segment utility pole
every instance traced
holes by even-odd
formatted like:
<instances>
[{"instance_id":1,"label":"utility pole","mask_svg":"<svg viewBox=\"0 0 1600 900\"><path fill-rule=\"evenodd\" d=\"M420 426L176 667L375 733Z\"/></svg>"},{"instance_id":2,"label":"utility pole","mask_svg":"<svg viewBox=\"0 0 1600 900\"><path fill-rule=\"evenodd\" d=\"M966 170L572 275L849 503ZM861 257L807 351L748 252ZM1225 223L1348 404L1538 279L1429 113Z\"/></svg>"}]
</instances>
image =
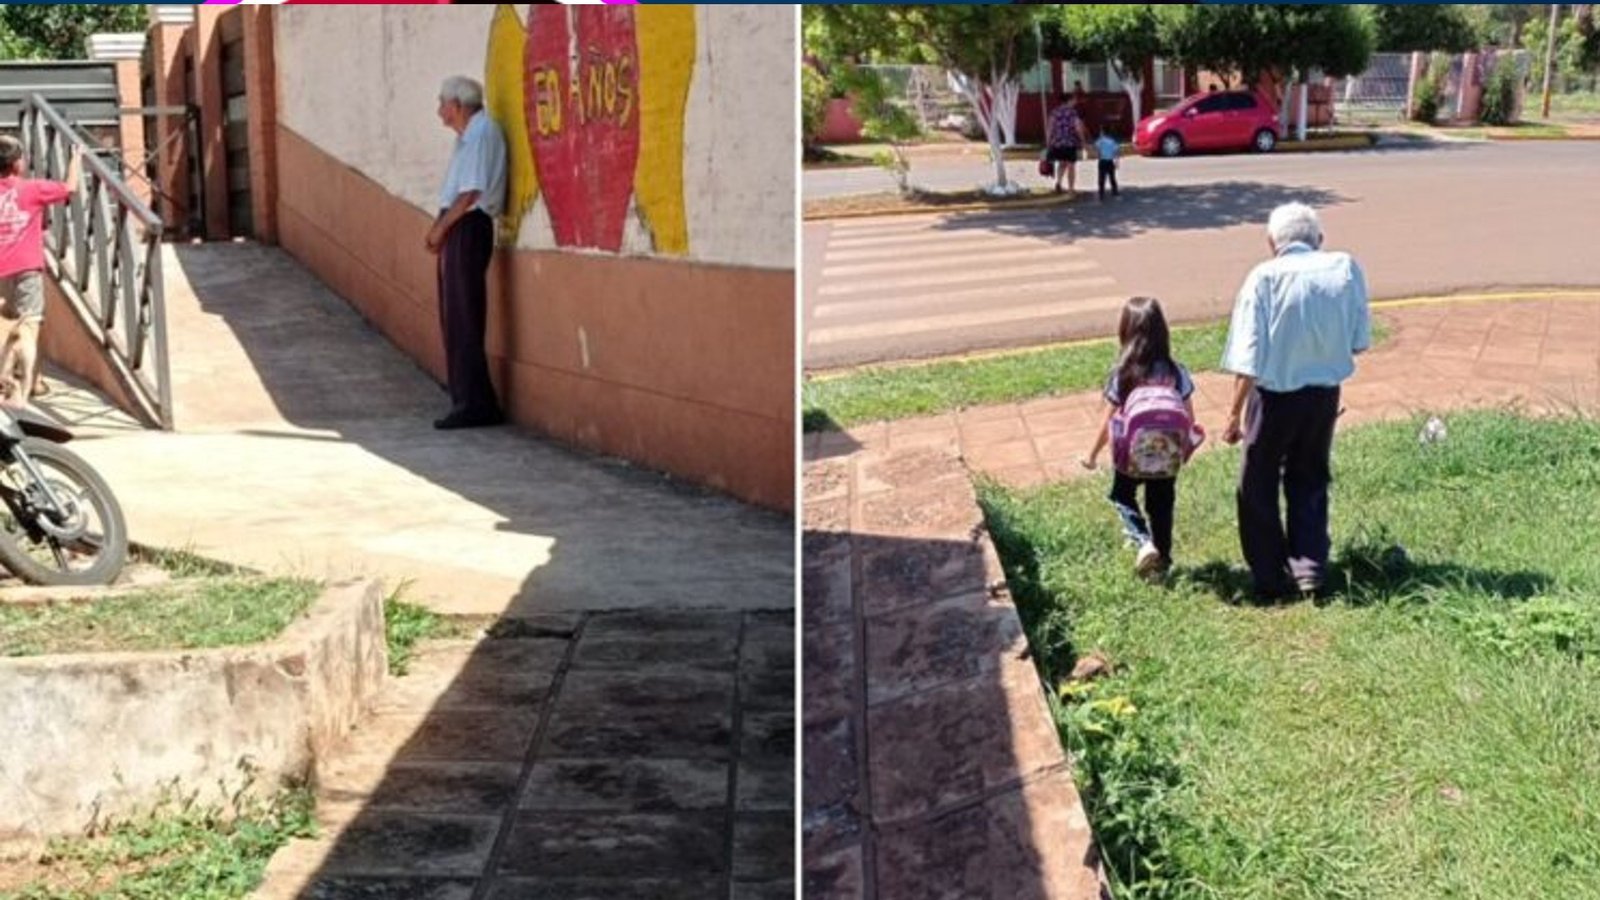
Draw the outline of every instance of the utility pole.
<instances>
[{"instance_id":1,"label":"utility pole","mask_svg":"<svg viewBox=\"0 0 1600 900\"><path fill-rule=\"evenodd\" d=\"M1560 5L1551 3L1546 52L1546 62L1543 81L1542 104L1541 118L1548 119L1550 114L1551 88L1556 40L1556 35Z\"/></svg>"}]
</instances>

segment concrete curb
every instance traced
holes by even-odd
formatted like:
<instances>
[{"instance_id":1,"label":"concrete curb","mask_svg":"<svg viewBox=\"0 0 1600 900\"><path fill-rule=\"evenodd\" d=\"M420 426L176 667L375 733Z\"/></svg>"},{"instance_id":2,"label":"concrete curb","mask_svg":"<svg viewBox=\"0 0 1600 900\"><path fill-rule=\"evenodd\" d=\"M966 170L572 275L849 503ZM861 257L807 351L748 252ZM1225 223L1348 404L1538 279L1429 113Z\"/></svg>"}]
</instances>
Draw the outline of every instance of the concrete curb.
<instances>
[{"instance_id":1,"label":"concrete curb","mask_svg":"<svg viewBox=\"0 0 1600 900\"><path fill-rule=\"evenodd\" d=\"M1075 201L1074 195L1065 194L1012 201L991 201L945 206L931 206L900 209L822 213L803 212L802 221L819 221L911 215L950 214L969 212L1010 211L1046 208L1069 205Z\"/></svg>"},{"instance_id":2,"label":"concrete curb","mask_svg":"<svg viewBox=\"0 0 1600 900\"><path fill-rule=\"evenodd\" d=\"M176 791L198 792L200 803L225 802L247 770L254 775L253 788L268 793L285 781L308 779L334 746L371 705L388 677L381 582L365 579L327 587L304 616L273 641L258 645L197 650L64 654L0 660L0 707L7 711L0 733L5 778L0 780L0 856L31 852L48 837L79 833L98 822L147 809Z\"/></svg>"},{"instance_id":3,"label":"concrete curb","mask_svg":"<svg viewBox=\"0 0 1600 900\"><path fill-rule=\"evenodd\" d=\"M907 215L951 214L964 212L1025 210L1070 204L1075 199L1069 195L1052 195L1029 200L977 202L947 206L924 206L866 211L829 212L805 210L803 203L802 220L806 222ZM1273 153L1299 153L1332 152L1365 149L1376 145L1377 139L1372 133L1332 138L1311 139L1304 142L1283 142L1278 144ZM857 166L832 165L815 167L819 169L846 168L861 168ZM1007 160L1016 161L1024 158L1008 156Z\"/></svg>"}]
</instances>

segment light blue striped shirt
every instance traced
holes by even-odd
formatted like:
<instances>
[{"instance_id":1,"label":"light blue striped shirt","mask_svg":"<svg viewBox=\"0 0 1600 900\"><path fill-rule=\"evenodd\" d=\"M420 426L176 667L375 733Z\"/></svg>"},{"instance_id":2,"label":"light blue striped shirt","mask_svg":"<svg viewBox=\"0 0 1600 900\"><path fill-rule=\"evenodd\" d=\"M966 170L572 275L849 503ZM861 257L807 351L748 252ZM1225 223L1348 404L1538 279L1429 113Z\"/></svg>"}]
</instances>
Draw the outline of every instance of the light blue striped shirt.
<instances>
[{"instance_id":1,"label":"light blue striped shirt","mask_svg":"<svg viewBox=\"0 0 1600 900\"><path fill-rule=\"evenodd\" d=\"M457 138L439 197L440 210L449 208L461 193L475 190L481 192L473 207L493 217L498 215L504 207L507 155L505 140L500 128L482 109L472 116L462 134Z\"/></svg>"},{"instance_id":2,"label":"light blue striped shirt","mask_svg":"<svg viewBox=\"0 0 1600 900\"><path fill-rule=\"evenodd\" d=\"M1354 354L1369 348L1371 338L1367 288L1362 270L1348 253L1316 250L1297 242L1286 245L1274 259L1258 264L1246 278L1235 303L1221 365L1224 370L1255 378L1259 387L1273 392L1287 392L1310 386L1336 386L1354 374Z\"/></svg>"}]
</instances>

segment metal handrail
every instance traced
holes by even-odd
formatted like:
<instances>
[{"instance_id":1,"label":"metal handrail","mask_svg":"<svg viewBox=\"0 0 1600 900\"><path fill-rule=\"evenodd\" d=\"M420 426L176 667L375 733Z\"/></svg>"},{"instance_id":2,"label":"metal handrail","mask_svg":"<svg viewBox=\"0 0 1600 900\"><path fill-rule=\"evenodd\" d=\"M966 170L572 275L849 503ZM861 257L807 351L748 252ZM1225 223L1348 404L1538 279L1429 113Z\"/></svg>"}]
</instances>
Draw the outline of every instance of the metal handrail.
<instances>
[{"instance_id":1,"label":"metal handrail","mask_svg":"<svg viewBox=\"0 0 1600 900\"><path fill-rule=\"evenodd\" d=\"M72 149L81 152L81 177L64 215L53 215L45 239L47 267L75 311L98 339L106 356L146 418L164 429L172 429L171 385L162 272L162 221L107 164L94 155L101 149L38 94L32 94L22 104L20 127L31 176L64 181Z\"/></svg>"}]
</instances>

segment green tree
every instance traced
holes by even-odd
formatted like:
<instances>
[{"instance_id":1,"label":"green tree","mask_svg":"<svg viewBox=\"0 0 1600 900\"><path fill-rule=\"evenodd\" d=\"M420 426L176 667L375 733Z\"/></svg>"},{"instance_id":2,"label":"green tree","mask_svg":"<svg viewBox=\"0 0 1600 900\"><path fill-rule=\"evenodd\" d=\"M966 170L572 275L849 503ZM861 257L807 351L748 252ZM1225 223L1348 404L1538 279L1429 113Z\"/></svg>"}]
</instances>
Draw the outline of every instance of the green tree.
<instances>
[{"instance_id":1,"label":"green tree","mask_svg":"<svg viewBox=\"0 0 1600 900\"><path fill-rule=\"evenodd\" d=\"M1374 24L1376 48L1391 52L1424 51L1464 52L1479 46L1481 38L1462 5L1376 4L1364 8Z\"/></svg>"},{"instance_id":2,"label":"green tree","mask_svg":"<svg viewBox=\"0 0 1600 900\"><path fill-rule=\"evenodd\" d=\"M860 5L817 6L806 35L827 43L834 54L848 47L875 58L937 65L948 71L953 87L967 100L987 136L999 191L1009 190L1003 155L1003 118L1014 117L1020 74L1035 57L1038 13L1027 5Z\"/></svg>"},{"instance_id":3,"label":"green tree","mask_svg":"<svg viewBox=\"0 0 1600 900\"><path fill-rule=\"evenodd\" d=\"M835 70L834 79L841 90L851 98L852 112L862 124L862 135L869 140L887 144L888 150L875 155L874 162L893 175L901 194L911 193L909 180L910 162L904 151L904 144L921 136L919 123L909 110L895 100L883 78L875 71L857 66L845 66Z\"/></svg>"},{"instance_id":4,"label":"green tree","mask_svg":"<svg viewBox=\"0 0 1600 900\"><path fill-rule=\"evenodd\" d=\"M1143 74L1147 65L1168 51L1161 25L1161 4L1069 4L1056 7L1062 32L1081 58L1106 59L1116 73L1130 99L1134 123L1140 119Z\"/></svg>"},{"instance_id":5,"label":"green tree","mask_svg":"<svg viewBox=\"0 0 1600 900\"><path fill-rule=\"evenodd\" d=\"M86 38L93 33L140 32L146 28L145 6L137 4L27 4L0 6L0 59L53 60L85 59L87 55Z\"/></svg>"}]
</instances>

